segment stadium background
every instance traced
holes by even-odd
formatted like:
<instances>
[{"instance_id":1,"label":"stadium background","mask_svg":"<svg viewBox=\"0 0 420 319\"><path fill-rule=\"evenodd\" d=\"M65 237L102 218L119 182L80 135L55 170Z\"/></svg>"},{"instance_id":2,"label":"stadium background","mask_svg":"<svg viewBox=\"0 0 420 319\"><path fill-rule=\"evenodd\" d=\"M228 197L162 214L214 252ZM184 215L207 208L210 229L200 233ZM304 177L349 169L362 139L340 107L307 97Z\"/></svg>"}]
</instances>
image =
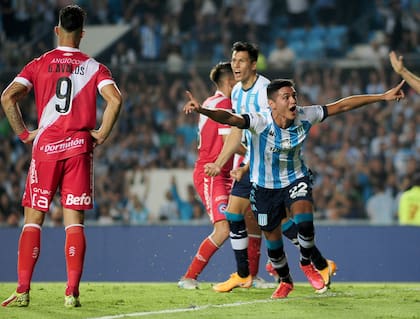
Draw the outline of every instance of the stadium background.
<instances>
[{"instance_id":1,"label":"stadium background","mask_svg":"<svg viewBox=\"0 0 420 319\"><path fill-rule=\"evenodd\" d=\"M208 79L208 73L213 63L230 58L230 47L235 40L255 41L260 48L259 72L270 78L289 77L296 81L300 104L322 104L350 94L381 92L398 83L399 79L390 68L387 53L393 49L404 55L406 63L416 74L420 73L419 16L419 1L270 1L226 1L208 0L126 1L111 0L107 1L75 1L88 10L87 34L82 48L110 67L124 95L123 112L111 139L96 150L95 209L86 213L89 225L180 224L208 224L207 218L193 196L190 204L197 208L194 217L182 219L174 204L166 202L166 192L171 189L171 180L174 175L178 192L183 200L188 201L188 186L191 182L191 172L195 158L196 117L183 115L180 109L185 101L184 91L189 88L200 100L212 93L213 89ZM407 99L399 103L377 104L328 120L313 130L304 151L307 161L316 174L314 193L316 201L316 219L319 224L397 224L398 195L410 185L413 173L419 170L420 146L420 97L406 86ZM0 87L2 91L25 63L55 45L52 31L59 8L73 1L29 1L2 2L0 26ZM22 144L11 131L4 114L0 110L0 222L1 226L18 227L23 222L20 201L31 148ZM295 56L281 66L269 59L280 37ZM376 216L367 214L368 200L379 194L392 203L388 212L376 208ZM30 97L22 103L26 122L33 128L36 122L33 101ZM46 225L61 226L61 213L58 205L52 205Z\"/></svg>"}]
</instances>

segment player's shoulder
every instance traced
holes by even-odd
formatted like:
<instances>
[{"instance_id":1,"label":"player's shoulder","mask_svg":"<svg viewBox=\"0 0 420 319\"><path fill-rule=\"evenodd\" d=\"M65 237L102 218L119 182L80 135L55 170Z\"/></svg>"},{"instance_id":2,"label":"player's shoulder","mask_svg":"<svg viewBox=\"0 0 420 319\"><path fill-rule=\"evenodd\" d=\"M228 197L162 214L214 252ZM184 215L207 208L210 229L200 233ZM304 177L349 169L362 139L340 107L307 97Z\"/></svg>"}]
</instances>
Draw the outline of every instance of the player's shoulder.
<instances>
[{"instance_id":1,"label":"player's shoulder","mask_svg":"<svg viewBox=\"0 0 420 319\"><path fill-rule=\"evenodd\" d=\"M271 81L267 78L264 76L260 74L258 74L257 84L258 82L261 85L268 86L268 85Z\"/></svg>"},{"instance_id":2,"label":"player's shoulder","mask_svg":"<svg viewBox=\"0 0 420 319\"><path fill-rule=\"evenodd\" d=\"M242 85L241 81L238 81L234 86L232 89L232 93L231 93L233 96L234 92L237 92L242 89Z\"/></svg>"},{"instance_id":3,"label":"player's shoulder","mask_svg":"<svg viewBox=\"0 0 420 319\"><path fill-rule=\"evenodd\" d=\"M265 111L253 112L247 113L250 118L257 120L270 120L272 119L271 112L268 110L263 110Z\"/></svg>"},{"instance_id":4,"label":"player's shoulder","mask_svg":"<svg viewBox=\"0 0 420 319\"><path fill-rule=\"evenodd\" d=\"M320 105L309 105L307 106L296 106L297 110L298 113L302 114L306 114L311 113L318 112L324 108Z\"/></svg>"}]
</instances>

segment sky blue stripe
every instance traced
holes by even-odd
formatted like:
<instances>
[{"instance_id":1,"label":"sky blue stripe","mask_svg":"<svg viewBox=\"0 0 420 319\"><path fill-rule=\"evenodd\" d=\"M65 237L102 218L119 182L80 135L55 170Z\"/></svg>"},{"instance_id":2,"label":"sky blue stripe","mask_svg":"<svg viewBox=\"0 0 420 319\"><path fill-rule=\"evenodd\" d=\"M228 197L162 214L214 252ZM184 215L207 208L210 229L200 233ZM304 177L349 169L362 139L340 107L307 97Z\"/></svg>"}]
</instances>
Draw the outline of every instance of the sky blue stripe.
<instances>
[{"instance_id":1,"label":"sky blue stripe","mask_svg":"<svg viewBox=\"0 0 420 319\"><path fill-rule=\"evenodd\" d=\"M293 226L294 223L292 219L288 219L288 221L284 223L283 222L281 228L283 233Z\"/></svg>"},{"instance_id":2,"label":"sky blue stripe","mask_svg":"<svg viewBox=\"0 0 420 319\"><path fill-rule=\"evenodd\" d=\"M294 216L294 220L296 224L298 224L304 222L313 222L313 214L311 213L301 213L299 214L295 214Z\"/></svg>"},{"instance_id":3,"label":"sky blue stripe","mask_svg":"<svg viewBox=\"0 0 420 319\"><path fill-rule=\"evenodd\" d=\"M272 176L280 177L280 159L281 153L279 152L273 152L272 155L271 170ZM277 128L274 122L273 123L273 127L275 130L275 146L279 145L278 141L281 141L282 137L282 133L281 129L277 129ZM276 183L275 182L273 186L277 188L282 187ZM272 180L274 181L279 178L276 178Z\"/></svg>"},{"instance_id":4,"label":"sky blue stripe","mask_svg":"<svg viewBox=\"0 0 420 319\"><path fill-rule=\"evenodd\" d=\"M237 114L243 113L241 111L241 102L243 98L243 90L239 90L237 98L236 110L235 110Z\"/></svg>"},{"instance_id":5,"label":"sky blue stripe","mask_svg":"<svg viewBox=\"0 0 420 319\"><path fill-rule=\"evenodd\" d=\"M256 112L260 112L261 108L259 104L259 91L257 91L255 95L255 101L254 101Z\"/></svg>"},{"instance_id":6,"label":"sky blue stripe","mask_svg":"<svg viewBox=\"0 0 420 319\"><path fill-rule=\"evenodd\" d=\"M266 142L266 138L263 138L269 130L268 131L266 127L266 130L260 135L259 140L260 145L258 150L259 152L259 162L258 175L259 173L258 180L258 184L260 185L264 185L265 187L265 181L266 167L264 159L265 159Z\"/></svg>"},{"instance_id":7,"label":"sky blue stripe","mask_svg":"<svg viewBox=\"0 0 420 319\"><path fill-rule=\"evenodd\" d=\"M226 217L227 220L229 221L238 222L244 220L244 216L243 215L239 213L239 214L230 213L226 211L224 213Z\"/></svg>"},{"instance_id":8,"label":"sky blue stripe","mask_svg":"<svg viewBox=\"0 0 420 319\"><path fill-rule=\"evenodd\" d=\"M283 247L283 242L282 238L276 241L274 241L266 240L266 247L271 250L276 250Z\"/></svg>"}]
</instances>

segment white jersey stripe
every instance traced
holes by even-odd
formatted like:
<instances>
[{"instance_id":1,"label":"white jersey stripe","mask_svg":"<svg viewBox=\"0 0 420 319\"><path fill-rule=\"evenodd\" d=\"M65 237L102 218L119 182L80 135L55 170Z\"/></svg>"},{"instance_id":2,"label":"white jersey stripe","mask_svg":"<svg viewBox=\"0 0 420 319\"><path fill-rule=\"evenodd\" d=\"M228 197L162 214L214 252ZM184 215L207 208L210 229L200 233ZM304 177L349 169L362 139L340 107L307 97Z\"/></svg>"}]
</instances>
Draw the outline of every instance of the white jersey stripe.
<instances>
[{"instance_id":1,"label":"white jersey stripe","mask_svg":"<svg viewBox=\"0 0 420 319\"><path fill-rule=\"evenodd\" d=\"M250 175L251 182L265 188L276 189L283 188L289 185L296 180L304 176L308 176L308 169L304 164L301 151L302 145L308 135L312 125L321 121L324 117L324 109L320 106L314 106L302 107L298 106L297 109L298 114L294 122L290 127L283 129L277 126L274 122L270 111L255 113L249 113L250 121L250 126L247 131L252 133L250 152L250 162L251 166Z\"/></svg>"},{"instance_id":2,"label":"white jersey stripe","mask_svg":"<svg viewBox=\"0 0 420 319\"><path fill-rule=\"evenodd\" d=\"M55 123L60 117L61 113L57 112L56 109L57 98L56 95L53 95L47 104L42 113L39 123L39 131L34 141L33 146L34 148L36 145L38 140L41 136L44 131L51 125ZM71 102L82 91L84 87L91 79L98 70L99 68L99 63L90 58L82 63L80 66L83 67L85 66L88 71L85 77L83 77L81 81L81 77L76 77L76 75L72 74L69 77L72 83L72 94ZM89 64L89 67L86 66Z\"/></svg>"}]
</instances>

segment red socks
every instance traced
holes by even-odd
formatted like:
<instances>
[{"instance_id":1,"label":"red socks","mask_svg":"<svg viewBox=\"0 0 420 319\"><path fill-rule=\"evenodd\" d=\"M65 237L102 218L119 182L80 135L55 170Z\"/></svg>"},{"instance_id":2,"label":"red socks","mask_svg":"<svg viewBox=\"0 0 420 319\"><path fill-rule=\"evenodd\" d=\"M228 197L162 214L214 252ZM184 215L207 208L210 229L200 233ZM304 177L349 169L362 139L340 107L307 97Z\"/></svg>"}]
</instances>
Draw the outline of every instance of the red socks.
<instances>
[{"instance_id":1,"label":"red socks","mask_svg":"<svg viewBox=\"0 0 420 319\"><path fill-rule=\"evenodd\" d=\"M18 247L18 263L17 267L18 277L18 286L16 291L19 293L26 292L30 290L30 285L35 265L38 259L40 251L40 241L41 227L37 224L27 224L23 226L23 228L20 237Z\"/></svg>"},{"instance_id":2,"label":"red socks","mask_svg":"<svg viewBox=\"0 0 420 319\"><path fill-rule=\"evenodd\" d=\"M261 252L260 249L262 239L261 236L254 235L252 234L248 234L248 251L249 269L250 275L254 277L258 274L259 268L259 264Z\"/></svg>"},{"instance_id":3,"label":"red socks","mask_svg":"<svg viewBox=\"0 0 420 319\"><path fill-rule=\"evenodd\" d=\"M86 241L84 231L84 225L78 224L68 225L65 229L66 233L65 251L65 255L67 271L67 275L68 279L65 293L67 297L68 295L79 296L79 285L83 270L84 261L86 246Z\"/></svg>"},{"instance_id":4,"label":"red socks","mask_svg":"<svg viewBox=\"0 0 420 319\"><path fill-rule=\"evenodd\" d=\"M212 256L219 248L213 243L208 236L201 244L188 269L184 277L189 278L196 279L203 270Z\"/></svg>"}]
</instances>

